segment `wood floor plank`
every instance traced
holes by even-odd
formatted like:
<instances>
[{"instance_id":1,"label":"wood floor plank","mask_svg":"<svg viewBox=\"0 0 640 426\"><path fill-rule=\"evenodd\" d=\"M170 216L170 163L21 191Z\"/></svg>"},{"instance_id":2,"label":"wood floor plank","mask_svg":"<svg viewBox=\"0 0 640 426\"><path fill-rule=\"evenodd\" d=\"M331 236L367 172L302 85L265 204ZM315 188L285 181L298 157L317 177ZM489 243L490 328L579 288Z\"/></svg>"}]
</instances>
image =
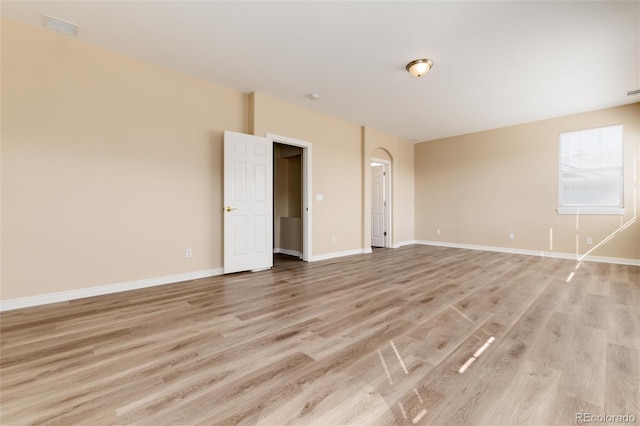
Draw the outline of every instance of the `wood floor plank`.
<instances>
[{"instance_id":1,"label":"wood floor plank","mask_svg":"<svg viewBox=\"0 0 640 426\"><path fill-rule=\"evenodd\" d=\"M566 280L576 269L578 262L572 260L552 258L548 258L543 261L539 262L532 266L533 270L544 273L555 278Z\"/></svg>"},{"instance_id":2,"label":"wood floor plank","mask_svg":"<svg viewBox=\"0 0 640 426\"><path fill-rule=\"evenodd\" d=\"M610 300L612 303L625 304L631 306L637 306L640 302L640 283L640 278L633 284L630 282L613 281L610 285Z\"/></svg>"},{"instance_id":3,"label":"wood floor plank","mask_svg":"<svg viewBox=\"0 0 640 426\"><path fill-rule=\"evenodd\" d=\"M605 393L607 346L607 333L603 330L579 324L576 329L573 341L570 347L569 356L570 361L565 364L559 387L560 392L565 395L571 396L599 407L604 407Z\"/></svg>"},{"instance_id":4,"label":"wood floor plank","mask_svg":"<svg viewBox=\"0 0 640 426\"><path fill-rule=\"evenodd\" d=\"M640 267L418 245L392 249L375 249L373 253L306 263L279 254L273 270L214 277L0 313L0 425L60 424L64 425L261 424L267 425L350 424L400 425L575 424L577 413L638 414L640 355Z\"/></svg>"},{"instance_id":5,"label":"wood floor plank","mask_svg":"<svg viewBox=\"0 0 640 426\"><path fill-rule=\"evenodd\" d=\"M556 388L560 378L561 372L530 361L525 361L506 388L500 401L493 410L486 410L484 416L476 420L479 424L496 425L540 425L545 424L548 412L553 405L556 395Z\"/></svg>"},{"instance_id":6,"label":"wood floor plank","mask_svg":"<svg viewBox=\"0 0 640 426\"><path fill-rule=\"evenodd\" d=\"M325 337L318 334L314 333L319 339L305 346L302 351L317 360L322 360L335 355L346 347L371 334L372 330L384 330L391 323L403 320L402 312L402 308L398 307L393 307L390 309L382 312L369 318L365 321L353 323L346 327L343 325L339 333L334 333Z\"/></svg>"},{"instance_id":7,"label":"wood floor plank","mask_svg":"<svg viewBox=\"0 0 640 426\"><path fill-rule=\"evenodd\" d=\"M287 371L295 368L313 363L313 359L302 353L295 353L268 365L263 369L255 371L222 386L215 386L205 390L193 398L185 398L180 394L157 400L152 404L129 413L121 419L126 423L133 422L149 421L153 424L175 424L184 423L187 417L192 424L202 422L210 424L219 423L236 424L241 420L259 413L259 409L264 404L264 399L284 390L295 392L294 386L289 385L286 375ZM211 402L225 407L225 410L213 411L209 409Z\"/></svg>"},{"instance_id":8,"label":"wood floor plank","mask_svg":"<svg viewBox=\"0 0 640 426\"><path fill-rule=\"evenodd\" d=\"M580 322L584 325L603 330L607 330L609 326L609 302L608 297L590 294L587 294L583 303L580 315Z\"/></svg>"},{"instance_id":9,"label":"wood floor plank","mask_svg":"<svg viewBox=\"0 0 640 426\"><path fill-rule=\"evenodd\" d=\"M574 397L568 396L558 392L555 396L550 408L546 415L546 420L540 424L557 426L576 425L582 425L587 423L583 420L588 415L597 416L605 414L603 408L589 403Z\"/></svg>"},{"instance_id":10,"label":"wood floor plank","mask_svg":"<svg viewBox=\"0 0 640 426\"><path fill-rule=\"evenodd\" d=\"M559 311L555 311L544 325L527 358L543 366L555 369L559 371L563 371L567 362L572 362L568 355L571 353L571 346L574 342L574 336L578 322L578 315Z\"/></svg>"},{"instance_id":11,"label":"wood floor plank","mask_svg":"<svg viewBox=\"0 0 640 426\"><path fill-rule=\"evenodd\" d=\"M530 348L551 314L554 300L558 297L553 288L549 288L550 279L540 295L528 308L514 325L497 335L491 332L490 337L496 337L493 342L489 339L484 343L489 344L484 352L479 353L479 349L483 347L476 344L475 351L470 355L469 360L476 359L466 370L462 370L462 366L467 364L468 360L464 363L458 371L459 375L466 375L467 380L464 387L459 388L457 395L450 395L446 405L441 405L433 414L433 424L462 424L474 421L488 411L494 411L499 405L505 391L514 376L524 364Z\"/></svg>"},{"instance_id":12,"label":"wood floor plank","mask_svg":"<svg viewBox=\"0 0 640 426\"><path fill-rule=\"evenodd\" d=\"M494 316L490 313L484 312L472 319L451 307L415 329L409 336L413 338L412 344L407 345L411 354L435 366L439 364L445 359L463 342L473 335L487 336L481 330Z\"/></svg>"},{"instance_id":13,"label":"wood floor plank","mask_svg":"<svg viewBox=\"0 0 640 426\"><path fill-rule=\"evenodd\" d=\"M608 298L610 294L610 289L612 282L609 278L601 276L596 276L588 275L583 279L578 275L575 279L575 283L583 286L587 293L600 296L606 297Z\"/></svg>"},{"instance_id":14,"label":"wood floor plank","mask_svg":"<svg viewBox=\"0 0 640 426\"><path fill-rule=\"evenodd\" d=\"M574 314L580 314L585 303L586 298L588 293L578 284L572 282L570 283L560 280L555 280L552 285L565 288L566 290L557 302L557 310L563 312Z\"/></svg>"},{"instance_id":15,"label":"wood floor plank","mask_svg":"<svg viewBox=\"0 0 640 426\"><path fill-rule=\"evenodd\" d=\"M636 349L640 349L640 321L633 307L623 304L609 303L608 328L608 339L609 343Z\"/></svg>"},{"instance_id":16,"label":"wood floor plank","mask_svg":"<svg viewBox=\"0 0 640 426\"><path fill-rule=\"evenodd\" d=\"M640 355L639 350L609 343L607 353L606 380L604 412L612 414L618 414L622 415L629 414L633 415L636 419L640 419Z\"/></svg>"}]
</instances>

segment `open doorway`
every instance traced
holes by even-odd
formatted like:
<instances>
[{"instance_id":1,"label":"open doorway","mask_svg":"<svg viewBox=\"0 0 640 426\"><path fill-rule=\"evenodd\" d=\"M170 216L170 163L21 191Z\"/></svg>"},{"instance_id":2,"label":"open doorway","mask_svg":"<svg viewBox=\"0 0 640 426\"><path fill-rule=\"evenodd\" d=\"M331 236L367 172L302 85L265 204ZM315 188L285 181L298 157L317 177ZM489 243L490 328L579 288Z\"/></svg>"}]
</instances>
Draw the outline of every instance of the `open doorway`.
<instances>
[{"instance_id":1,"label":"open doorway","mask_svg":"<svg viewBox=\"0 0 640 426\"><path fill-rule=\"evenodd\" d=\"M287 260L298 259L303 259L303 182L302 165L303 149L300 147L274 142L273 147L273 201L273 239L274 245L273 249L274 255L284 255L288 256Z\"/></svg>"},{"instance_id":2,"label":"open doorway","mask_svg":"<svg viewBox=\"0 0 640 426\"><path fill-rule=\"evenodd\" d=\"M388 160L376 158L372 158L370 166L371 170L371 248L391 247L391 186L390 182L391 176L391 164Z\"/></svg>"},{"instance_id":3,"label":"open doorway","mask_svg":"<svg viewBox=\"0 0 640 426\"><path fill-rule=\"evenodd\" d=\"M301 149L301 191L302 195L301 206L302 211L301 216L302 237L301 246L301 259L308 262L312 260L312 204L311 200L312 190L312 143L305 141L270 133L266 133L266 138L273 145L278 144ZM273 245L274 251L278 248L282 249L282 247L277 247ZM293 255L289 257L296 259Z\"/></svg>"}]
</instances>

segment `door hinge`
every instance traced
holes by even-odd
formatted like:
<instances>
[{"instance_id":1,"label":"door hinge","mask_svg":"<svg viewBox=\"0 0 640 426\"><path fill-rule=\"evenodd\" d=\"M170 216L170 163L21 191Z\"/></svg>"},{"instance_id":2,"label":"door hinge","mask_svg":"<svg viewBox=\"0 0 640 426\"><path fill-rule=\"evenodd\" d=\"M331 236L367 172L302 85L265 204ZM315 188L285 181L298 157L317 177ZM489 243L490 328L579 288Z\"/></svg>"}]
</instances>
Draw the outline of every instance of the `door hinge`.
<instances>
[{"instance_id":1,"label":"door hinge","mask_svg":"<svg viewBox=\"0 0 640 426\"><path fill-rule=\"evenodd\" d=\"M383 235L386 236L387 234L386 230Z\"/></svg>"}]
</instances>

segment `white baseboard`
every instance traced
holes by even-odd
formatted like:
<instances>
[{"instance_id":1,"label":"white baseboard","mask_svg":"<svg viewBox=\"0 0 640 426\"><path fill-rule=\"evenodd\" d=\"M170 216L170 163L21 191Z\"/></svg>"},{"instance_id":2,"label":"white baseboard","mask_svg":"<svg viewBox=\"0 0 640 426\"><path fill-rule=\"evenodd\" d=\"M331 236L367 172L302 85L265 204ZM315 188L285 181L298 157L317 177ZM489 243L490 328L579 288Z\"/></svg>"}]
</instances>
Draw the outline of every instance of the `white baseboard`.
<instances>
[{"instance_id":1,"label":"white baseboard","mask_svg":"<svg viewBox=\"0 0 640 426\"><path fill-rule=\"evenodd\" d=\"M274 253L279 254L283 254L293 256L300 258L304 257L303 256L301 251L292 250L281 248L274 248Z\"/></svg>"},{"instance_id":2,"label":"white baseboard","mask_svg":"<svg viewBox=\"0 0 640 426\"><path fill-rule=\"evenodd\" d=\"M22 308L30 307L53 303L68 301L77 299L114 293L186 281L215 276L223 274L223 268L210 269L186 273L146 279L114 284L61 292L0 301L0 312Z\"/></svg>"},{"instance_id":3,"label":"white baseboard","mask_svg":"<svg viewBox=\"0 0 640 426\"><path fill-rule=\"evenodd\" d=\"M404 241L396 243L392 245L392 248L400 248L406 246L416 244L420 244L415 240L412 240L408 241Z\"/></svg>"},{"instance_id":4,"label":"white baseboard","mask_svg":"<svg viewBox=\"0 0 640 426\"><path fill-rule=\"evenodd\" d=\"M575 260L619 264L636 266L640 266L640 260L636 259L620 258L597 256L589 256L549 251L540 251L524 249L511 248L477 245L419 240L411 242L415 244L466 249L488 251L528 255Z\"/></svg>"},{"instance_id":5,"label":"white baseboard","mask_svg":"<svg viewBox=\"0 0 640 426\"><path fill-rule=\"evenodd\" d=\"M310 260L313 262L318 261L347 256L359 254L364 254L371 253L373 249L369 248L359 249L348 250L346 251L336 252L312 256Z\"/></svg>"}]
</instances>

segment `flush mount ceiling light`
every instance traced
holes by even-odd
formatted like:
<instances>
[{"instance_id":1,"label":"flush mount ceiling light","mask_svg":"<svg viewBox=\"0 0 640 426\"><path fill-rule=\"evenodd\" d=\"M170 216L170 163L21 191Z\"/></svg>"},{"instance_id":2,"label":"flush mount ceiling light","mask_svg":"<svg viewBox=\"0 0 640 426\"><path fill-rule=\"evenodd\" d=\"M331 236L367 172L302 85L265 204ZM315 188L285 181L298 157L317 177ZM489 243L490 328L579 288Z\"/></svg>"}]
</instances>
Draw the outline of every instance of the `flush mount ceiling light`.
<instances>
[{"instance_id":1,"label":"flush mount ceiling light","mask_svg":"<svg viewBox=\"0 0 640 426\"><path fill-rule=\"evenodd\" d=\"M411 74L416 77L420 77L427 73L433 66L433 62L429 59L417 59L412 61L406 65L406 70Z\"/></svg>"}]
</instances>

